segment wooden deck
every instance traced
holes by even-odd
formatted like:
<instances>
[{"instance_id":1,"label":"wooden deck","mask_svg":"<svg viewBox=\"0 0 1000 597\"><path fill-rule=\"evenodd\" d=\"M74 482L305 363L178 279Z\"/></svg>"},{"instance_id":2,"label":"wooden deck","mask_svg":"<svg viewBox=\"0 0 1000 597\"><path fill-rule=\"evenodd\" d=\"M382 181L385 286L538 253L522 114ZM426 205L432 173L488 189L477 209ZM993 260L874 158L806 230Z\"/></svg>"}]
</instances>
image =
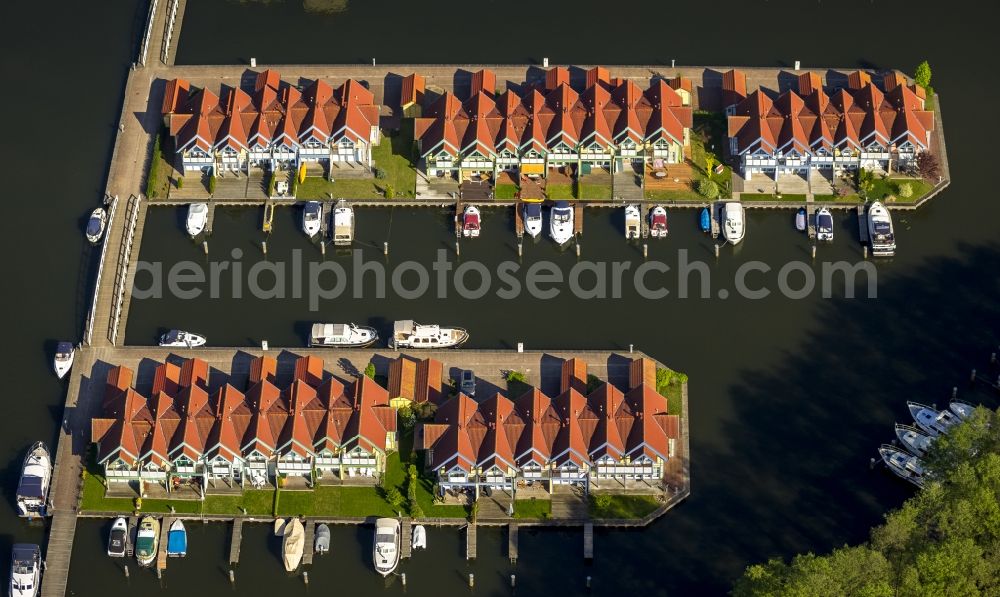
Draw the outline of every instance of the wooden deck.
<instances>
[{"instance_id":1,"label":"wooden deck","mask_svg":"<svg viewBox=\"0 0 1000 597\"><path fill-rule=\"evenodd\" d=\"M593 523L589 522L584 525L584 558L587 560L593 560Z\"/></svg>"},{"instance_id":2,"label":"wooden deck","mask_svg":"<svg viewBox=\"0 0 1000 597\"><path fill-rule=\"evenodd\" d=\"M302 565L305 566L311 565L313 560L315 541L315 530L317 525L316 521L304 520L305 531L304 546L302 560Z\"/></svg>"},{"instance_id":3,"label":"wooden deck","mask_svg":"<svg viewBox=\"0 0 1000 597\"><path fill-rule=\"evenodd\" d=\"M401 533L400 550L402 559L407 559L411 557L412 547L412 520L405 516L401 521Z\"/></svg>"},{"instance_id":4,"label":"wooden deck","mask_svg":"<svg viewBox=\"0 0 1000 597\"><path fill-rule=\"evenodd\" d=\"M159 574L166 569L168 556L167 552L169 528L175 519L170 517L163 517L161 521L159 544L159 550L157 554L156 568Z\"/></svg>"},{"instance_id":5,"label":"wooden deck","mask_svg":"<svg viewBox=\"0 0 1000 597\"><path fill-rule=\"evenodd\" d=\"M866 245L870 243L870 239L866 214L864 205L858 205L857 210L858 224L860 240L861 244Z\"/></svg>"},{"instance_id":6,"label":"wooden deck","mask_svg":"<svg viewBox=\"0 0 1000 597\"><path fill-rule=\"evenodd\" d=\"M476 523L469 523L466 527L466 560L472 560L476 559L477 542L476 537Z\"/></svg>"},{"instance_id":7,"label":"wooden deck","mask_svg":"<svg viewBox=\"0 0 1000 597\"><path fill-rule=\"evenodd\" d=\"M45 555L45 570L42 578L41 587L43 597L62 597L66 594L68 579L69 567L72 555L76 526L76 515L75 510L69 510L57 509L53 515Z\"/></svg>"},{"instance_id":8,"label":"wooden deck","mask_svg":"<svg viewBox=\"0 0 1000 597\"><path fill-rule=\"evenodd\" d=\"M233 520L232 531L230 545L229 556L229 564L231 568L239 563L242 539L242 531L244 520L243 518L238 517Z\"/></svg>"},{"instance_id":9,"label":"wooden deck","mask_svg":"<svg viewBox=\"0 0 1000 597\"><path fill-rule=\"evenodd\" d=\"M518 556L518 524L513 522L508 525L508 553L509 559L512 564L516 564Z\"/></svg>"},{"instance_id":10,"label":"wooden deck","mask_svg":"<svg viewBox=\"0 0 1000 597\"><path fill-rule=\"evenodd\" d=\"M583 235L584 211L584 205L578 202L573 204L574 210L574 235L579 236Z\"/></svg>"}]
</instances>

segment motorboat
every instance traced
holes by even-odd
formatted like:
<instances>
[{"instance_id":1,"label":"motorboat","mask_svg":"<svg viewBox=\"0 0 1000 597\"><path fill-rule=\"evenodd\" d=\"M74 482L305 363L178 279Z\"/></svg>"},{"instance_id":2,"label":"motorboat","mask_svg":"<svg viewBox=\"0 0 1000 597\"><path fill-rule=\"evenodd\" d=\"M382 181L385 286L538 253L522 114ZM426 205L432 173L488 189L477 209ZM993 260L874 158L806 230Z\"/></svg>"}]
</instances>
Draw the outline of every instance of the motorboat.
<instances>
[{"instance_id":1,"label":"motorboat","mask_svg":"<svg viewBox=\"0 0 1000 597\"><path fill-rule=\"evenodd\" d=\"M309 347L329 347L327 346L353 348L369 346L378 340L378 334L374 328L350 323L335 324L331 323L316 323L312 325L309 343Z\"/></svg>"},{"instance_id":2,"label":"motorboat","mask_svg":"<svg viewBox=\"0 0 1000 597\"><path fill-rule=\"evenodd\" d=\"M796 213L795 218L795 226L797 231L802 232L806 231L807 227L807 213L805 208L799 208Z\"/></svg>"},{"instance_id":3,"label":"motorboat","mask_svg":"<svg viewBox=\"0 0 1000 597\"><path fill-rule=\"evenodd\" d=\"M332 240L335 246L348 246L353 242L355 229L354 210L345 200L340 200L334 208L332 217L333 221L332 232Z\"/></svg>"},{"instance_id":4,"label":"motorboat","mask_svg":"<svg viewBox=\"0 0 1000 597\"><path fill-rule=\"evenodd\" d=\"M38 589L40 582L42 564L40 547L36 544L14 544L12 548L9 593L10 597L33 597L39 594Z\"/></svg>"},{"instance_id":5,"label":"motorboat","mask_svg":"<svg viewBox=\"0 0 1000 597\"><path fill-rule=\"evenodd\" d=\"M909 425L895 424L895 433L901 444L907 451L916 456L923 456L934 442L935 438L926 434L922 430Z\"/></svg>"},{"instance_id":6,"label":"motorboat","mask_svg":"<svg viewBox=\"0 0 1000 597\"><path fill-rule=\"evenodd\" d=\"M168 531L167 544L167 557L185 557L187 552L187 533L182 520L176 519L171 525Z\"/></svg>"},{"instance_id":7,"label":"motorboat","mask_svg":"<svg viewBox=\"0 0 1000 597\"><path fill-rule=\"evenodd\" d=\"M479 237L481 224L480 211L475 205L468 205L463 212L462 231L462 237L473 238Z\"/></svg>"},{"instance_id":8,"label":"motorboat","mask_svg":"<svg viewBox=\"0 0 1000 597\"><path fill-rule=\"evenodd\" d=\"M462 328L420 324L410 320L394 321L393 334L389 341L389 348L393 349L420 348L447 348L459 346L467 340L469 336L468 332Z\"/></svg>"},{"instance_id":9,"label":"motorboat","mask_svg":"<svg viewBox=\"0 0 1000 597\"><path fill-rule=\"evenodd\" d=\"M52 476L52 460L49 451L43 442L36 442L31 447L24 460L16 495L16 504L20 516L30 518L47 516L48 497Z\"/></svg>"},{"instance_id":10,"label":"motorboat","mask_svg":"<svg viewBox=\"0 0 1000 597\"><path fill-rule=\"evenodd\" d=\"M373 560L376 571L384 577L392 573L398 564L400 553L400 524L396 519L388 518L379 518L376 522L373 556Z\"/></svg>"},{"instance_id":11,"label":"motorboat","mask_svg":"<svg viewBox=\"0 0 1000 597\"><path fill-rule=\"evenodd\" d=\"M75 350L72 344L68 342L59 342L57 345L53 363L55 373L59 379L64 378L67 373L71 370L74 360L75 354Z\"/></svg>"},{"instance_id":12,"label":"motorboat","mask_svg":"<svg viewBox=\"0 0 1000 597\"><path fill-rule=\"evenodd\" d=\"M710 233L712 228L711 223L711 213L708 207L706 207L701 209L700 216L700 228L703 233Z\"/></svg>"},{"instance_id":13,"label":"motorboat","mask_svg":"<svg viewBox=\"0 0 1000 597\"><path fill-rule=\"evenodd\" d=\"M925 481L923 463L919 457L910 454L892 445L884 444L879 448L879 452L884 462L893 473L919 487L923 487Z\"/></svg>"},{"instance_id":14,"label":"motorboat","mask_svg":"<svg viewBox=\"0 0 1000 597\"><path fill-rule=\"evenodd\" d=\"M187 232L193 239L203 232L207 224L208 214L208 205L205 203L193 203L189 205L186 223L186 228Z\"/></svg>"},{"instance_id":15,"label":"motorboat","mask_svg":"<svg viewBox=\"0 0 1000 597\"><path fill-rule=\"evenodd\" d=\"M574 211L567 201L557 201L550 214L550 235L557 244L563 245L573 238L574 230Z\"/></svg>"},{"instance_id":16,"label":"motorboat","mask_svg":"<svg viewBox=\"0 0 1000 597\"><path fill-rule=\"evenodd\" d=\"M321 555L329 552L331 535L329 527L325 524L319 524L316 528L315 533L314 552Z\"/></svg>"},{"instance_id":17,"label":"motorboat","mask_svg":"<svg viewBox=\"0 0 1000 597\"><path fill-rule=\"evenodd\" d=\"M318 201L309 201L305 203L303 210L302 225L303 232L309 237L313 238L320 232L323 216L323 204Z\"/></svg>"},{"instance_id":18,"label":"motorboat","mask_svg":"<svg viewBox=\"0 0 1000 597\"><path fill-rule=\"evenodd\" d=\"M524 203L523 212L523 221L525 231L533 238L538 237L542 230L542 220L541 205L537 203Z\"/></svg>"},{"instance_id":19,"label":"motorboat","mask_svg":"<svg viewBox=\"0 0 1000 597\"><path fill-rule=\"evenodd\" d=\"M412 549L426 549L426 531L423 525L417 525L413 528L412 543Z\"/></svg>"},{"instance_id":20,"label":"motorboat","mask_svg":"<svg viewBox=\"0 0 1000 597\"><path fill-rule=\"evenodd\" d=\"M283 530L282 551L283 562L287 572L294 572L300 565L304 549L304 539L305 533L303 525L298 518L293 518L286 523Z\"/></svg>"},{"instance_id":21,"label":"motorboat","mask_svg":"<svg viewBox=\"0 0 1000 597\"><path fill-rule=\"evenodd\" d=\"M174 329L169 331L161 336L159 340L159 346L163 347L180 348L193 348L205 345L207 341L205 337L200 335L184 331Z\"/></svg>"},{"instance_id":22,"label":"motorboat","mask_svg":"<svg viewBox=\"0 0 1000 597\"><path fill-rule=\"evenodd\" d=\"M98 207L91 214L86 227L86 235L87 239L90 243L95 245L99 243L104 233L107 221L107 213L104 208Z\"/></svg>"},{"instance_id":23,"label":"motorboat","mask_svg":"<svg viewBox=\"0 0 1000 597\"><path fill-rule=\"evenodd\" d=\"M963 401L954 400L950 402L949 407L950 411L959 417L960 419L965 420L972 416L975 410L975 406L972 405Z\"/></svg>"},{"instance_id":24,"label":"motorboat","mask_svg":"<svg viewBox=\"0 0 1000 597\"><path fill-rule=\"evenodd\" d=\"M880 202L872 202L867 213L867 227L873 256L894 256L896 247L893 224L889 210Z\"/></svg>"},{"instance_id":25,"label":"motorboat","mask_svg":"<svg viewBox=\"0 0 1000 597\"><path fill-rule=\"evenodd\" d=\"M948 432L950 428L957 424L960 420L955 414L948 410L939 411L929 406L914 402L907 402L908 408L918 427L931 436L937 436Z\"/></svg>"},{"instance_id":26,"label":"motorboat","mask_svg":"<svg viewBox=\"0 0 1000 597\"><path fill-rule=\"evenodd\" d=\"M639 239L641 234L641 215L638 206L629 204L625 208L625 236L627 240L635 239Z\"/></svg>"},{"instance_id":27,"label":"motorboat","mask_svg":"<svg viewBox=\"0 0 1000 597\"><path fill-rule=\"evenodd\" d=\"M667 216L666 211L663 207L658 205L651 210L649 218L650 220L650 236L654 238L666 238L668 231Z\"/></svg>"},{"instance_id":28,"label":"motorboat","mask_svg":"<svg viewBox=\"0 0 1000 597\"><path fill-rule=\"evenodd\" d=\"M741 242L745 235L745 220L744 222L745 211L741 203L737 202L727 202L723 208L723 233L725 240L734 245Z\"/></svg>"},{"instance_id":29,"label":"motorboat","mask_svg":"<svg viewBox=\"0 0 1000 597\"><path fill-rule=\"evenodd\" d=\"M832 215L829 209L824 207L818 210L815 215L816 233L817 240L822 241L834 241L834 224Z\"/></svg>"},{"instance_id":30,"label":"motorboat","mask_svg":"<svg viewBox=\"0 0 1000 597\"><path fill-rule=\"evenodd\" d=\"M128 541L128 523L124 517L118 517L113 523L109 533L107 549L108 556L118 558L125 557L127 551Z\"/></svg>"},{"instance_id":31,"label":"motorboat","mask_svg":"<svg viewBox=\"0 0 1000 597\"><path fill-rule=\"evenodd\" d=\"M140 520L136 536L135 553L137 559L140 566L151 566L155 560L158 551L159 543L160 525L159 521L151 516L145 516Z\"/></svg>"}]
</instances>

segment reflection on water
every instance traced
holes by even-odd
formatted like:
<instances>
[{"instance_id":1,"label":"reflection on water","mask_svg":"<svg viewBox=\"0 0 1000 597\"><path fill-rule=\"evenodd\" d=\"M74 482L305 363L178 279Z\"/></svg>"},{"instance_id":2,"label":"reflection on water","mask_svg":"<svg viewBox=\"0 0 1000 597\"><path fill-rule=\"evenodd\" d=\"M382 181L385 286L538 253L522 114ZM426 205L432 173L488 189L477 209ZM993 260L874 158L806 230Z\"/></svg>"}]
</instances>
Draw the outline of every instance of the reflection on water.
<instances>
[{"instance_id":1,"label":"reflection on water","mask_svg":"<svg viewBox=\"0 0 1000 597\"><path fill-rule=\"evenodd\" d=\"M348 9L349 0L302 0L302 5L304 12L308 13L329 14L344 12ZM263 5L282 4L290 0L234 0L240 4Z\"/></svg>"}]
</instances>

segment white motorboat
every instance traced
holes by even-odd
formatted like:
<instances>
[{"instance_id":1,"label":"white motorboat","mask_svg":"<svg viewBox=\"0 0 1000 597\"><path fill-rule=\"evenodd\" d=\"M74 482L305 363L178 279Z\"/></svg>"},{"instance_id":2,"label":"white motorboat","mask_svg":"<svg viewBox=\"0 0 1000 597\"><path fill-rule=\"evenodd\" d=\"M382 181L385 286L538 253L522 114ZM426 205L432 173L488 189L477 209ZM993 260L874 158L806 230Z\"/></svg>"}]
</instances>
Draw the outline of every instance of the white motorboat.
<instances>
[{"instance_id":1,"label":"white motorboat","mask_svg":"<svg viewBox=\"0 0 1000 597\"><path fill-rule=\"evenodd\" d=\"M318 201L307 201L303 209L302 228L304 233L311 238L320 232L323 215L323 204Z\"/></svg>"},{"instance_id":2,"label":"white motorboat","mask_svg":"<svg viewBox=\"0 0 1000 597\"><path fill-rule=\"evenodd\" d=\"M337 204L333 211L332 240L335 246L349 246L353 241L355 229L355 224L353 208L348 204L346 200L340 200Z\"/></svg>"},{"instance_id":3,"label":"white motorboat","mask_svg":"<svg viewBox=\"0 0 1000 597\"><path fill-rule=\"evenodd\" d=\"M397 520L389 518L380 518L376 522L373 556L373 560L376 571L384 577L392 573L398 565L400 541L400 525Z\"/></svg>"},{"instance_id":4,"label":"white motorboat","mask_svg":"<svg viewBox=\"0 0 1000 597\"><path fill-rule=\"evenodd\" d=\"M896 249L893 224L889 210L881 203L876 201L872 203L867 212L867 227L873 256L893 256Z\"/></svg>"},{"instance_id":5,"label":"white motorboat","mask_svg":"<svg viewBox=\"0 0 1000 597\"><path fill-rule=\"evenodd\" d=\"M745 235L745 211L741 203L737 202L727 202L723 208L723 235L726 241L734 245L740 243L743 239Z\"/></svg>"},{"instance_id":6,"label":"white motorboat","mask_svg":"<svg viewBox=\"0 0 1000 597\"><path fill-rule=\"evenodd\" d=\"M574 211L567 201L557 201L550 214L550 236L560 246L565 244L573 238L574 232Z\"/></svg>"},{"instance_id":7,"label":"white motorboat","mask_svg":"<svg viewBox=\"0 0 1000 597\"><path fill-rule=\"evenodd\" d=\"M650 213L650 236L654 238L665 238L668 233L667 214L665 208L658 205L653 208Z\"/></svg>"},{"instance_id":8,"label":"white motorboat","mask_svg":"<svg viewBox=\"0 0 1000 597\"><path fill-rule=\"evenodd\" d=\"M389 341L389 348L393 349L436 348L447 348L459 346L467 340L469 336L468 332L462 328L420 324L410 320L394 321L393 334Z\"/></svg>"},{"instance_id":9,"label":"white motorboat","mask_svg":"<svg viewBox=\"0 0 1000 597\"><path fill-rule=\"evenodd\" d=\"M912 426L900 424L895 424L895 433L901 444L907 451L916 456L923 456L934 442L935 438L926 434L921 430Z\"/></svg>"},{"instance_id":10,"label":"white motorboat","mask_svg":"<svg viewBox=\"0 0 1000 597\"><path fill-rule=\"evenodd\" d=\"M315 532L314 553L322 555L329 552L331 535L329 527L325 524L319 524L316 528Z\"/></svg>"},{"instance_id":11,"label":"white motorboat","mask_svg":"<svg viewBox=\"0 0 1000 597\"><path fill-rule=\"evenodd\" d=\"M303 525L298 518L293 518L286 523L283 530L282 551L283 562L287 572L294 572L300 565L304 549L304 539L305 533Z\"/></svg>"},{"instance_id":12,"label":"white motorboat","mask_svg":"<svg viewBox=\"0 0 1000 597\"><path fill-rule=\"evenodd\" d=\"M351 323L336 324L330 323L316 323L312 325L309 346L312 347L324 347L328 346L353 348L369 346L378 340L377 332L373 327L361 326Z\"/></svg>"},{"instance_id":13,"label":"white motorboat","mask_svg":"<svg viewBox=\"0 0 1000 597\"><path fill-rule=\"evenodd\" d=\"M58 342L53 362L54 370L58 378L61 379L71 370L74 360L75 354L75 350L72 344L68 342Z\"/></svg>"},{"instance_id":14,"label":"white motorboat","mask_svg":"<svg viewBox=\"0 0 1000 597\"><path fill-rule=\"evenodd\" d=\"M524 230L533 238L538 237L542 230L542 220L541 205L537 203L529 203L525 202L523 208L523 218Z\"/></svg>"},{"instance_id":15,"label":"white motorboat","mask_svg":"<svg viewBox=\"0 0 1000 597\"><path fill-rule=\"evenodd\" d=\"M423 525L417 525L413 528L412 545L412 549L426 549L426 531Z\"/></svg>"},{"instance_id":16,"label":"white motorboat","mask_svg":"<svg viewBox=\"0 0 1000 597\"><path fill-rule=\"evenodd\" d=\"M39 594L38 589L40 582L42 564L40 547L36 544L14 544L12 547L9 592L10 597L33 597Z\"/></svg>"},{"instance_id":17,"label":"white motorboat","mask_svg":"<svg viewBox=\"0 0 1000 597\"><path fill-rule=\"evenodd\" d=\"M187 232L193 239L203 232L207 224L208 214L208 205L205 203L194 203L189 205L186 223L186 228Z\"/></svg>"},{"instance_id":18,"label":"white motorboat","mask_svg":"<svg viewBox=\"0 0 1000 597\"><path fill-rule=\"evenodd\" d=\"M950 402L949 407L950 411L959 417L960 419L965 420L972 416L975 410L975 406L972 405L963 401L954 400Z\"/></svg>"},{"instance_id":19,"label":"white motorboat","mask_svg":"<svg viewBox=\"0 0 1000 597\"><path fill-rule=\"evenodd\" d=\"M43 517L47 515L47 504L52 474L52 462L50 453L43 442L36 442L28 452L24 460L16 495L16 503L20 517Z\"/></svg>"},{"instance_id":20,"label":"white motorboat","mask_svg":"<svg viewBox=\"0 0 1000 597\"><path fill-rule=\"evenodd\" d=\"M127 551L128 541L128 523L124 517L119 517L113 523L109 535L107 549L108 556L118 558L125 557Z\"/></svg>"},{"instance_id":21,"label":"white motorboat","mask_svg":"<svg viewBox=\"0 0 1000 597\"><path fill-rule=\"evenodd\" d=\"M641 234L641 215L638 206L629 204L625 206L625 236L627 240L635 239L639 239Z\"/></svg>"},{"instance_id":22,"label":"white motorboat","mask_svg":"<svg viewBox=\"0 0 1000 597\"><path fill-rule=\"evenodd\" d=\"M167 544L166 548L168 557L185 557L187 552L187 534L186 529L181 519L177 519L171 525L168 531Z\"/></svg>"},{"instance_id":23,"label":"white motorboat","mask_svg":"<svg viewBox=\"0 0 1000 597\"><path fill-rule=\"evenodd\" d=\"M802 232L807 231L807 213L804 207L797 210L795 218L795 226L797 231Z\"/></svg>"},{"instance_id":24,"label":"white motorboat","mask_svg":"<svg viewBox=\"0 0 1000 597\"><path fill-rule=\"evenodd\" d=\"M163 347L180 348L193 348L202 346L206 344L207 340L204 336L176 329L169 331L161 336L159 340L159 346Z\"/></svg>"},{"instance_id":25,"label":"white motorboat","mask_svg":"<svg viewBox=\"0 0 1000 597\"><path fill-rule=\"evenodd\" d=\"M95 245L99 243L104 233L107 221L107 213L105 209L99 207L92 212L88 221L86 229L86 236L89 242Z\"/></svg>"},{"instance_id":26,"label":"white motorboat","mask_svg":"<svg viewBox=\"0 0 1000 597\"><path fill-rule=\"evenodd\" d=\"M910 454L891 445L885 444L879 448L879 452L883 460L890 470L898 476L910 482L919 487L923 487L925 481L923 464L919 457Z\"/></svg>"},{"instance_id":27,"label":"white motorboat","mask_svg":"<svg viewBox=\"0 0 1000 597\"><path fill-rule=\"evenodd\" d=\"M151 516L146 516L140 520L136 536L135 553L138 562L140 566L150 566L155 561L159 546L160 522Z\"/></svg>"},{"instance_id":28,"label":"white motorboat","mask_svg":"<svg viewBox=\"0 0 1000 597\"><path fill-rule=\"evenodd\" d=\"M914 402L907 402L908 408L918 427L930 435L935 437L941 434L947 433L951 427L958 423L960 420L955 414L948 410L939 411L929 406Z\"/></svg>"},{"instance_id":29,"label":"white motorboat","mask_svg":"<svg viewBox=\"0 0 1000 597\"><path fill-rule=\"evenodd\" d=\"M818 210L815 215L816 233L817 240L822 241L834 241L834 224L832 215L829 209L824 207Z\"/></svg>"},{"instance_id":30,"label":"white motorboat","mask_svg":"<svg viewBox=\"0 0 1000 597\"><path fill-rule=\"evenodd\" d=\"M480 234L481 222L480 211L475 205L468 205L463 212L462 231L463 237L472 238L478 238Z\"/></svg>"}]
</instances>

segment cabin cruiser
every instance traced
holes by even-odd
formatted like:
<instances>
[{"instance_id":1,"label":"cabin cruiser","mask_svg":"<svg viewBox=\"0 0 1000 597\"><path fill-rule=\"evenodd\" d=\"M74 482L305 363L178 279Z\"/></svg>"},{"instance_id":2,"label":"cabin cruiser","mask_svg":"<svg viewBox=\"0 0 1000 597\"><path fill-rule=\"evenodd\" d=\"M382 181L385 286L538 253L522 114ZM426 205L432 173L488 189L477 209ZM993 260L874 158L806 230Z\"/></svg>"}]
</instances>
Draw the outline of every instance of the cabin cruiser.
<instances>
[{"instance_id":1,"label":"cabin cruiser","mask_svg":"<svg viewBox=\"0 0 1000 597\"><path fill-rule=\"evenodd\" d=\"M39 594L38 590L41 574L41 550L37 544L14 544L12 548L9 593L13 597L33 597Z\"/></svg>"},{"instance_id":2,"label":"cabin cruiser","mask_svg":"<svg viewBox=\"0 0 1000 597\"><path fill-rule=\"evenodd\" d=\"M392 573L398 564L399 559L400 533L400 525L397 520L389 518L380 518L376 522L373 558L376 571L384 577Z\"/></svg>"},{"instance_id":3,"label":"cabin cruiser","mask_svg":"<svg viewBox=\"0 0 1000 597\"><path fill-rule=\"evenodd\" d=\"M99 243L104 233L107 221L107 213L105 209L98 207L92 212L88 221L86 229L86 236L89 242L95 245Z\"/></svg>"},{"instance_id":4,"label":"cabin cruiser","mask_svg":"<svg viewBox=\"0 0 1000 597\"><path fill-rule=\"evenodd\" d=\"M316 528L315 532L314 553L322 555L328 553L330 548L330 541L331 535L329 527L325 524L319 524Z\"/></svg>"},{"instance_id":5,"label":"cabin cruiser","mask_svg":"<svg viewBox=\"0 0 1000 597\"><path fill-rule=\"evenodd\" d=\"M727 202L723 208L723 233L725 240L734 245L740 243L743 239L745 235L745 223L744 221L745 211L741 203L737 202Z\"/></svg>"},{"instance_id":6,"label":"cabin cruiser","mask_svg":"<svg viewBox=\"0 0 1000 597\"><path fill-rule=\"evenodd\" d=\"M426 549L426 531L423 525L417 525L413 528L412 545L412 549Z\"/></svg>"},{"instance_id":7,"label":"cabin cruiser","mask_svg":"<svg viewBox=\"0 0 1000 597\"><path fill-rule=\"evenodd\" d=\"M879 452L883 460L890 470L898 476L910 482L919 487L923 487L925 481L923 463L919 457L910 454L891 445L885 444L879 448Z\"/></svg>"},{"instance_id":8,"label":"cabin cruiser","mask_svg":"<svg viewBox=\"0 0 1000 597\"><path fill-rule=\"evenodd\" d=\"M108 556L118 558L125 557L128 543L128 523L124 517L119 517L113 523L109 534L107 550Z\"/></svg>"},{"instance_id":9,"label":"cabin cruiser","mask_svg":"<svg viewBox=\"0 0 1000 597\"><path fill-rule=\"evenodd\" d=\"M352 243L354 238L355 224L353 208L344 200L340 200L337 204L333 211L332 240L335 246L348 246Z\"/></svg>"},{"instance_id":10,"label":"cabin cruiser","mask_svg":"<svg viewBox=\"0 0 1000 597\"><path fill-rule=\"evenodd\" d=\"M668 233L667 216L666 211L663 207L658 205L651 210L650 217L650 236L654 238L665 238Z\"/></svg>"},{"instance_id":11,"label":"cabin cruiser","mask_svg":"<svg viewBox=\"0 0 1000 597\"><path fill-rule=\"evenodd\" d=\"M317 201L306 201L303 211L302 224L303 232L310 238L315 237L320 231L322 223L323 213L323 206L321 202Z\"/></svg>"},{"instance_id":12,"label":"cabin cruiser","mask_svg":"<svg viewBox=\"0 0 1000 597\"><path fill-rule=\"evenodd\" d=\"M463 212L462 233L463 237L471 238L475 238L479 237L481 224L480 211L475 205L468 205Z\"/></svg>"},{"instance_id":13,"label":"cabin cruiser","mask_svg":"<svg viewBox=\"0 0 1000 597\"><path fill-rule=\"evenodd\" d=\"M160 530L160 525L159 521L151 516L146 516L140 520L136 537L135 550L136 557L140 566L151 566L155 560L158 550L158 545Z\"/></svg>"},{"instance_id":14,"label":"cabin cruiser","mask_svg":"<svg viewBox=\"0 0 1000 597\"><path fill-rule=\"evenodd\" d=\"M807 227L807 213L805 208L799 208L796 213L795 220L795 226L797 231L802 232L806 231Z\"/></svg>"},{"instance_id":15,"label":"cabin cruiser","mask_svg":"<svg viewBox=\"0 0 1000 597\"><path fill-rule=\"evenodd\" d=\"M972 405L963 401L953 400L949 405L950 411L956 415L962 420L965 420L972 416L975 410L975 406Z\"/></svg>"},{"instance_id":16,"label":"cabin cruiser","mask_svg":"<svg viewBox=\"0 0 1000 597\"><path fill-rule=\"evenodd\" d=\"M540 204L536 203L524 203L523 212L523 221L525 231L533 238L538 237L542 230L542 217Z\"/></svg>"},{"instance_id":17,"label":"cabin cruiser","mask_svg":"<svg viewBox=\"0 0 1000 597\"><path fill-rule=\"evenodd\" d=\"M52 474L52 462L50 454L45 444L37 441L28 452L24 460L16 497L17 508L20 516L29 518L46 516L48 495L50 487Z\"/></svg>"},{"instance_id":18,"label":"cabin cruiser","mask_svg":"<svg viewBox=\"0 0 1000 597\"><path fill-rule=\"evenodd\" d=\"M922 430L932 436L937 436L948 432L952 426L956 425L960 420L955 414L948 410L938 411L932 407L914 402L907 402L907 406L917 425Z\"/></svg>"},{"instance_id":19,"label":"cabin cruiser","mask_svg":"<svg viewBox=\"0 0 1000 597\"><path fill-rule=\"evenodd\" d=\"M816 236L818 241L833 241L834 237L833 220L832 215L829 209L824 207L820 209L816 212Z\"/></svg>"},{"instance_id":20,"label":"cabin cruiser","mask_svg":"<svg viewBox=\"0 0 1000 597\"><path fill-rule=\"evenodd\" d=\"M639 239L641 234L641 217L639 209L636 205L626 205L625 210L625 236L627 240L635 239Z\"/></svg>"},{"instance_id":21,"label":"cabin cruiser","mask_svg":"<svg viewBox=\"0 0 1000 597\"><path fill-rule=\"evenodd\" d=\"M934 442L935 438L926 434L921 430L912 426L900 424L895 424L895 433L901 444L907 451L916 456L923 456Z\"/></svg>"},{"instance_id":22,"label":"cabin cruiser","mask_svg":"<svg viewBox=\"0 0 1000 597\"><path fill-rule=\"evenodd\" d=\"M55 372L60 380L70 371L74 362L75 350L72 344L68 342L58 342L53 364Z\"/></svg>"},{"instance_id":23,"label":"cabin cruiser","mask_svg":"<svg viewBox=\"0 0 1000 597\"><path fill-rule=\"evenodd\" d=\"M199 347L205 345L207 341L205 337L192 333L174 329L162 335L159 341L159 346L163 347L180 348L186 347L189 348Z\"/></svg>"},{"instance_id":24,"label":"cabin cruiser","mask_svg":"<svg viewBox=\"0 0 1000 597\"><path fill-rule=\"evenodd\" d=\"M203 232L207 224L208 212L208 205L205 203L194 203L189 205L186 223L186 228L187 232L193 239Z\"/></svg>"},{"instance_id":25,"label":"cabin cruiser","mask_svg":"<svg viewBox=\"0 0 1000 597\"><path fill-rule=\"evenodd\" d=\"M468 332L461 328L450 328L433 325L419 324L411 320L394 321L393 334L389 341L389 349L436 348L447 348L459 346L467 340L469 336Z\"/></svg>"},{"instance_id":26,"label":"cabin cruiser","mask_svg":"<svg viewBox=\"0 0 1000 597\"><path fill-rule=\"evenodd\" d=\"M869 236L873 256L893 256L896 249L893 224L889 210L881 203L876 201L872 203L868 210L867 221Z\"/></svg>"},{"instance_id":27,"label":"cabin cruiser","mask_svg":"<svg viewBox=\"0 0 1000 597\"><path fill-rule=\"evenodd\" d=\"M304 527L298 518L293 518L284 525L282 545L282 555L283 561L286 571L293 572L300 566L304 548Z\"/></svg>"},{"instance_id":28,"label":"cabin cruiser","mask_svg":"<svg viewBox=\"0 0 1000 597\"><path fill-rule=\"evenodd\" d=\"M171 524L168 532L167 543L167 557L185 557L187 550L187 535L185 527L182 520L178 519Z\"/></svg>"},{"instance_id":29,"label":"cabin cruiser","mask_svg":"<svg viewBox=\"0 0 1000 597\"><path fill-rule=\"evenodd\" d=\"M316 323L312 326L309 344L310 347L322 347L329 346L354 348L367 346L377 341L378 335L375 329L367 326L361 326L351 323L338 324L328 323Z\"/></svg>"},{"instance_id":30,"label":"cabin cruiser","mask_svg":"<svg viewBox=\"0 0 1000 597\"><path fill-rule=\"evenodd\" d=\"M567 201L557 201L550 214L550 235L555 242L560 245L564 245L572 239L574 232L574 211Z\"/></svg>"}]
</instances>

